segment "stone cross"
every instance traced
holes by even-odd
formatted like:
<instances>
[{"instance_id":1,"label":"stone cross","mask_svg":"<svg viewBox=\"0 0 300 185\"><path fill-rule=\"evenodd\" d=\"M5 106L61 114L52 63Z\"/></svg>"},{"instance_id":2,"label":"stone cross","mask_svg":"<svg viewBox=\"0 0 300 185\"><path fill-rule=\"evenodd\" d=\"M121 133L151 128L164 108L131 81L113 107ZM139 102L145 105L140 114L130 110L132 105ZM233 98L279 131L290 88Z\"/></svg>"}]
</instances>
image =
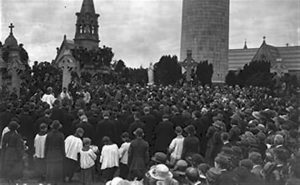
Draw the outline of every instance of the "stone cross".
<instances>
[{"instance_id":1,"label":"stone cross","mask_svg":"<svg viewBox=\"0 0 300 185\"><path fill-rule=\"evenodd\" d=\"M13 31L14 26L12 22L9 27L10 28L10 32L12 35Z\"/></svg>"},{"instance_id":2,"label":"stone cross","mask_svg":"<svg viewBox=\"0 0 300 185\"><path fill-rule=\"evenodd\" d=\"M69 52L68 50L64 52L64 56L62 58L59 62L58 64L59 68L61 68L63 72L62 87L62 88L66 87L68 90L68 86L71 81L71 73L76 66L75 67L75 62L73 58L71 57L70 50Z\"/></svg>"},{"instance_id":3,"label":"stone cross","mask_svg":"<svg viewBox=\"0 0 300 185\"><path fill-rule=\"evenodd\" d=\"M187 57L182 63L181 61L181 65L186 71L186 79L188 82L192 80L191 79L192 69L196 67L198 65L192 57L192 52L191 50L187 50Z\"/></svg>"}]
</instances>

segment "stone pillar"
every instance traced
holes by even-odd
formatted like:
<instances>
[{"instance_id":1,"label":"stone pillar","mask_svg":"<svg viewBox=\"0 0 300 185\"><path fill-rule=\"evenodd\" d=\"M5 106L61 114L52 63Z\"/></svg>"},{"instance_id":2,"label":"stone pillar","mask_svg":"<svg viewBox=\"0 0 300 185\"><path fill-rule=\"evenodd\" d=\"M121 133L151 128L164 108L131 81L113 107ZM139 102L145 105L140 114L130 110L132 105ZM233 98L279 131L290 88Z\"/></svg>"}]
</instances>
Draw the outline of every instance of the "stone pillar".
<instances>
[{"instance_id":1,"label":"stone pillar","mask_svg":"<svg viewBox=\"0 0 300 185\"><path fill-rule=\"evenodd\" d=\"M150 65L148 69L148 85L153 85L154 83L154 72L153 65L151 62Z\"/></svg>"},{"instance_id":2,"label":"stone pillar","mask_svg":"<svg viewBox=\"0 0 300 185\"><path fill-rule=\"evenodd\" d=\"M20 79L16 68L12 68L14 69L11 69L11 80L12 90L17 92L15 92L19 97L20 93Z\"/></svg>"},{"instance_id":3,"label":"stone pillar","mask_svg":"<svg viewBox=\"0 0 300 185\"><path fill-rule=\"evenodd\" d=\"M66 51L65 54L59 62L58 65L58 67L62 69L63 75L62 84L62 88L66 87L68 90L68 85L70 84L72 76L71 75L72 72L76 67L74 59L71 57L69 51Z\"/></svg>"}]
</instances>

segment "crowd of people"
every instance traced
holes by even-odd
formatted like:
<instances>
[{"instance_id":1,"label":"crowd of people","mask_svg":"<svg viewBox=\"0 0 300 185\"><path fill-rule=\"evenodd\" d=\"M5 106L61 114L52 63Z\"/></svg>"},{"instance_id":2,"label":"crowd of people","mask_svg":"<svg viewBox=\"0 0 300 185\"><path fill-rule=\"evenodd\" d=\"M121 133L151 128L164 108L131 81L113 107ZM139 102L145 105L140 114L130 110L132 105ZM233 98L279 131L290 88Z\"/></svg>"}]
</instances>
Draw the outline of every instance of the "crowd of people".
<instances>
[{"instance_id":1,"label":"crowd of people","mask_svg":"<svg viewBox=\"0 0 300 185\"><path fill-rule=\"evenodd\" d=\"M51 87L42 95L33 97L26 101L19 101L15 99L8 99L1 102L0 111L1 151L1 176L11 182L22 179L25 168L35 171L34 177L40 181L55 184L63 182L70 182L74 180L74 174L79 175L81 183L87 185L100 181L109 185L124 184L164 184L197 185L201 184L212 185L231 185L264 184L292 185L300 184L299 98L297 94L286 96L282 95L278 96L266 88L259 87L203 86L155 86L101 84L101 85L81 87L71 94L65 87L60 94L54 95Z\"/></svg>"}]
</instances>

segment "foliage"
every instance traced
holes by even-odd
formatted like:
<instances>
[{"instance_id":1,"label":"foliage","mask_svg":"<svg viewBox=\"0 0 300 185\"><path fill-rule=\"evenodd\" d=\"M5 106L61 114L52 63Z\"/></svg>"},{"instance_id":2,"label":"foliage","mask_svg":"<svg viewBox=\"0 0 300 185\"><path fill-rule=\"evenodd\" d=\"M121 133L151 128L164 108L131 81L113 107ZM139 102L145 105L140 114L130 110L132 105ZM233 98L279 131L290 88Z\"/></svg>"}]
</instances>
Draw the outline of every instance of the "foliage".
<instances>
[{"instance_id":1,"label":"foliage","mask_svg":"<svg viewBox=\"0 0 300 185\"><path fill-rule=\"evenodd\" d=\"M253 61L248 64L244 65L243 69L238 72L238 75L234 72L229 72L226 77L226 82L228 85L232 85L249 86L249 85L267 87L272 88L273 84L272 80L273 76L270 72L270 68L271 68L270 62L264 61Z\"/></svg>"},{"instance_id":2,"label":"foliage","mask_svg":"<svg viewBox=\"0 0 300 185\"><path fill-rule=\"evenodd\" d=\"M168 55L166 56L162 56L158 62L154 64L154 77L155 83L165 85L174 84L179 81L182 77L181 68L180 64L178 62L177 56L172 56Z\"/></svg>"},{"instance_id":3,"label":"foliage","mask_svg":"<svg viewBox=\"0 0 300 185\"><path fill-rule=\"evenodd\" d=\"M114 68L115 72L120 73L121 73L125 70L126 66L123 60L119 60L114 63Z\"/></svg>"},{"instance_id":4,"label":"foliage","mask_svg":"<svg viewBox=\"0 0 300 185\"><path fill-rule=\"evenodd\" d=\"M111 64L112 59L114 55L113 51L112 53L112 48L104 46L102 47L104 48L99 47L99 48L93 50L89 50L81 48L76 48L71 50L73 55L77 61L78 60L80 63L80 67L82 67L85 65L91 65L95 67L97 69L101 68L103 66L110 66Z\"/></svg>"},{"instance_id":5,"label":"foliage","mask_svg":"<svg viewBox=\"0 0 300 185\"><path fill-rule=\"evenodd\" d=\"M196 71L196 80L201 82L202 85L206 85L206 84L210 85L212 82L213 69L213 65L212 64L208 64L208 61L202 61L204 62L200 62L197 66Z\"/></svg>"}]
</instances>

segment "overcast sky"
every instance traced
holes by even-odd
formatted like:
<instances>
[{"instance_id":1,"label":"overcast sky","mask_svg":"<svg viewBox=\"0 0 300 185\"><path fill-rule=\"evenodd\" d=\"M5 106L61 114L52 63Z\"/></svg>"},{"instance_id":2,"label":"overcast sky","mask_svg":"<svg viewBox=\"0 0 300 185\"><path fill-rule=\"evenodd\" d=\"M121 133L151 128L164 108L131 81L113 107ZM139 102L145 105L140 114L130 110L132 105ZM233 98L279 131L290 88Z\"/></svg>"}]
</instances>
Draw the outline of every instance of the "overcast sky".
<instances>
[{"instance_id":1,"label":"overcast sky","mask_svg":"<svg viewBox=\"0 0 300 185\"><path fill-rule=\"evenodd\" d=\"M94 0L96 12L100 14L99 23L100 45L105 45L113 48L115 55L114 59L121 59L125 61L126 65L133 67L148 67L150 62L157 62L162 55L170 54L179 56L181 27L181 16L182 0ZM31 61L51 61L55 58L56 48L60 46L63 39L63 35L66 34L68 39L73 39L75 32L75 24L76 18L75 13L80 11L82 0L0 0L0 11L1 21L0 38L3 43L9 32L8 26L11 22L15 25L14 34L19 43L23 43L25 48L28 52ZM242 48L244 44L244 40L247 39L248 47L259 47L262 42L262 37L266 36L267 43L277 46L294 45L299 45L300 41L300 0L231 0L230 11L230 25L229 48Z\"/></svg>"}]
</instances>

